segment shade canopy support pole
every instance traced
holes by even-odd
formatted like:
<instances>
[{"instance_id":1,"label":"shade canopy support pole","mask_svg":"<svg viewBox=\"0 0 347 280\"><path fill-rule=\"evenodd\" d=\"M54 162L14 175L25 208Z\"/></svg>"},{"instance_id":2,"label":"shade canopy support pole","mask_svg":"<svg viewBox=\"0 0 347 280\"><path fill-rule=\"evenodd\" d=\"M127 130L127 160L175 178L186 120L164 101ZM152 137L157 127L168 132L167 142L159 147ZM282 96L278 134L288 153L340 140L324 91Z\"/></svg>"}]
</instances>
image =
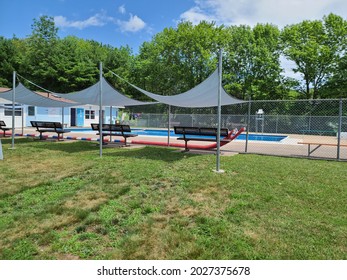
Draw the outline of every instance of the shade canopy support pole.
<instances>
[{"instance_id":1,"label":"shade canopy support pole","mask_svg":"<svg viewBox=\"0 0 347 280\"><path fill-rule=\"evenodd\" d=\"M102 157L103 139L102 128L103 124L102 107L103 103L102 94L102 63L101 61L99 66L100 76L100 80L99 97L99 137L100 135L99 142L99 154L100 158Z\"/></svg>"},{"instance_id":2,"label":"shade canopy support pole","mask_svg":"<svg viewBox=\"0 0 347 280\"><path fill-rule=\"evenodd\" d=\"M221 96L222 88L221 90L222 84L222 49L220 49L219 54L218 73L218 100L217 127L217 147L216 164L216 168L215 172L219 173L223 173L225 171L220 169L220 141L221 121Z\"/></svg>"},{"instance_id":3,"label":"shade canopy support pole","mask_svg":"<svg viewBox=\"0 0 347 280\"><path fill-rule=\"evenodd\" d=\"M64 124L64 120L65 122L64 117L64 107L62 107L62 125L63 129L65 127Z\"/></svg>"},{"instance_id":4,"label":"shade canopy support pole","mask_svg":"<svg viewBox=\"0 0 347 280\"><path fill-rule=\"evenodd\" d=\"M15 104L16 86L16 73L14 70L13 75L13 87L12 104L12 134L11 149L14 149L15 147L14 136L15 138Z\"/></svg>"},{"instance_id":5,"label":"shade canopy support pole","mask_svg":"<svg viewBox=\"0 0 347 280\"><path fill-rule=\"evenodd\" d=\"M110 119L109 123L112 124L112 112L113 108L114 107L110 106ZM112 142L112 134L111 132L110 138L110 142Z\"/></svg>"},{"instance_id":6,"label":"shade canopy support pole","mask_svg":"<svg viewBox=\"0 0 347 280\"><path fill-rule=\"evenodd\" d=\"M22 103L21 110L22 121L21 132L22 137L24 134L24 124L25 120L24 116L25 110L24 111L24 106Z\"/></svg>"},{"instance_id":7,"label":"shade canopy support pole","mask_svg":"<svg viewBox=\"0 0 347 280\"><path fill-rule=\"evenodd\" d=\"M170 146L170 135L171 119L171 105L168 105L168 135L167 142L167 146Z\"/></svg>"}]
</instances>

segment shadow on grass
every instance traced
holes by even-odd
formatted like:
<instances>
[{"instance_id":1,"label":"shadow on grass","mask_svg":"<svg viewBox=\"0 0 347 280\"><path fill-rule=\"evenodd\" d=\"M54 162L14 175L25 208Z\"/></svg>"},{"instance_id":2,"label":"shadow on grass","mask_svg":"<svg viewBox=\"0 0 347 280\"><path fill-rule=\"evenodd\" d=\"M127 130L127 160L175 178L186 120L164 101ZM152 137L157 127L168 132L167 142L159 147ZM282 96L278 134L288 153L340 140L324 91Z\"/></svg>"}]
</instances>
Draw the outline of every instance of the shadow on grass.
<instances>
[{"instance_id":1,"label":"shadow on grass","mask_svg":"<svg viewBox=\"0 0 347 280\"><path fill-rule=\"evenodd\" d=\"M183 153L176 149L172 148L163 147L149 146L140 147L131 149L123 148L115 148L114 150L108 149L102 154L107 157L127 157L139 159L143 158L149 160L161 160L167 162L172 162L184 159L188 157L194 157L200 155L194 154Z\"/></svg>"},{"instance_id":2,"label":"shadow on grass","mask_svg":"<svg viewBox=\"0 0 347 280\"><path fill-rule=\"evenodd\" d=\"M86 151L98 150L96 143L85 141L71 141L67 140L61 141L49 139L45 140L41 140L30 138L15 138L15 149L17 145L22 146L29 145L33 148L40 149L54 150L69 153L76 153ZM11 145L12 140L7 138L6 139L2 138L1 140L3 145L6 146Z\"/></svg>"},{"instance_id":3,"label":"shadow on grass","mask_svg":"<svg viewBox=\"0 0 347 280\"><path fill-rule=\"evenodd\" d=\"M17 136L14 140L14 144L17 145L15 144L31 143L33 142L33 138L29 138L23 137L17 138ZM10 146L12 142L12 138L10 137L0 137L0 139L3 145L10 144Z\"/></svg>"},{"instance_id":4,"label":"shadow on grass","mask_svg":"<svg viewBox=\"0 0 347 280\"><path fill-rule=\"evenodd\" d=\"M140 158L151 160L161 160L167 162L172 162L191 157L199 156L199 154L193 154L185 153L173 148L150 146L135 147L128 148L115 145L106 145L103 149L103 157L125 157L141 159ZM68 140L60 141L48 139L46 140L39 140L31 138L15 138L15 145L22 146L28 145L32 148L44 150L60 151L67 153L75 153L91 151L95 151L95 157L99 158L99 142L79 141L70 141ZM11 138L2 138L1 141L7 147L11 145Z\"/></svg>"}]
</instances>

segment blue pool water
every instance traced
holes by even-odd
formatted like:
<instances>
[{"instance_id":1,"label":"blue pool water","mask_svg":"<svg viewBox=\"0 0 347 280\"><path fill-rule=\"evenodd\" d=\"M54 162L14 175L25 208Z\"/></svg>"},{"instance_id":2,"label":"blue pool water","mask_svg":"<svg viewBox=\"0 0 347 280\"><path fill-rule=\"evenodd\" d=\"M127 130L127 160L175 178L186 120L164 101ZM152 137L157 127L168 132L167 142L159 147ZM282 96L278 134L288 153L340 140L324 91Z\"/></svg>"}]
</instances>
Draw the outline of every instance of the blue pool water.
<instances>
[{"instance_id":1,"label":"blue pool water","mask_svg":"<svg viewBox=\"0 0 347 280\"><path fill-rule=\"evenodd\" d=\"M282 135L269 135L263 134L265 135L257 134L249 134L248 136L250 141L262 141L275 142L279 142L287 137L288 136ZM139 135L146 136L156 136L167 137L168 135L168 131L166 130L143 129L142 129L132 129L132 133L135 133ZM74 132L78 132L90 134L95 134L95 131L91 130L92 129L80 128L71 128L70 130ZM246 140L246 134L242 134L238 136L236 140ZM183 135L176 135L172 129L170 132L170 137L179 137ZM206 136L201 137L206 139ZM211 138L215 138L212 135Z\"/></svg>"},{"instance_id":2,"label":"blue pool water","mask_svg":"<svg viewBox=\"0 0 347 280\"><path fill-rule=\"evenodd\" d=\"M253 134L249 134L248 136L248 140L253 141L264 141L275 142L279 142L286 138L287 138L287 136L279 135L265 135ZM242 134L238 136L236 140L246 140L246 134Z\"/></svg>"}]
</instances>

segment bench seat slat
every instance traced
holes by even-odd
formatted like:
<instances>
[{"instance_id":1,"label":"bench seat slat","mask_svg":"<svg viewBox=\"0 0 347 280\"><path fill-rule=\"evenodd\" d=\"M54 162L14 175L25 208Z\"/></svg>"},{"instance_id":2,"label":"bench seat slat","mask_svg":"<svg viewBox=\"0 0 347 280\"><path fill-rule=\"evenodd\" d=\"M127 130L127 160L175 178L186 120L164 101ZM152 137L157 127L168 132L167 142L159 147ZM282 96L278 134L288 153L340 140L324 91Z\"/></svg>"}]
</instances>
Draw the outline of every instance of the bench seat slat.
<instances>
[{"instance_id":1,"label":"bench seat slat","mask_svg":"<svg viewBox=\"0 0 347 280\"><path fill-rule=\"evenodd\" d=\"M336 143L325 143L309 142L298 142L298 144L314 145L330 146L338 146L338 144ZM340 144L340 146L345 147L347 147L347 144Z\"/></svg>"},{"instance_id":2,"label":"bench seat slat","mask_svg":"<svg viewBox=\"0 0 347 280\"><path fill-rule=\"evenodd\" d=\"M338 145L337 143L328 143L310 142L298 142L298 144L308 145L308 156L310 157L312 153L319 149L320 147L325 146L336 147L338 146L343 147L347 147L347 144L342 144ZM311 149L311 145L315 146L317 146Z\"/></svg>"},{"instance_id":3,"label":"bench seat slat","mask_svg":"<svg viewBox=\"0 0 347 280\"><path fill-rule=\"evenodd\" d=\"M174 126L175 134L184 136L182 137L177 138L177 140L184 140L185 142L185 150L188 151L188 141L203 141L216 142L217 140L218 133L218 129L213 127L194 127ZM227 137L230 131L226 128L221 128L220 131L220 136L223 137ZM231 141L228 139L220 139L220 142L226 143ZM213 138L208 138L202 136L213 136L215 137ZM201 136L203 137L195 137L193 136Z\"/></svg>"},{"instance_id":4,"label":"bench seat slat","mask_svg":"<svg viewBox=\"0 0 347 280\"><path fill-rule=\"evenodd\" d=\"M203 141L212 142L216 142L216 139L208 138L197 138L189 137L185 138L181 137L176 139L179 140L194 141ZM229 139L220 139L220 142L231 142L231 140Z\"/></svg>"},{"instance_id":5,"label":"bench seat slat","mask_svg":"<svg viewBox=\"0 0 347 280\"><path fill-rule=\"evenodd\" d=\"M12 130L12 128L6 127L6 125L5 121L0 120L0 128L3 132L3 137L6 137L6 131Z\"/></svg>"},{"instance_id":6,"label":"bench seat slat","mask_svg":"<svg viewBox=\"0 0 347 280\"><path fill-rule=\"evenodd\" d=\"M128 134L116 133L103 131L102 134L104 136L113 136L128 137L135 137L139 135L136 134L130 134L126 133ZM97 133L97 135L100 135L100 133Z\"/></svg>"},{"instance_id":7,"label":"bench seat slat","mask_svg":"<svg viewBox=\"0 0 347 280\"><path fill-rule=\"evenodd\" d=\"M38 121L31 121L32 128L33 127L37 128L36 129L40 134L39 138L41 139L39 140L43 140L44 138L42 134L48 132L54 132L58 134L58 141L60 137L60 134L68 133L72 131L71 130L67 130L63 128L63 125L59 122Z\"/></svg>"},{"instance_id":8,"label":"bench seat slat","mask_svg":"<svg viewBox=\"0 0 347 280\"><path fill-rule=\"evenodd\" d=\"M101 136L103 143L104 141L103 137L108 136L123 137L125 141L125 145L127 145L127 138L139 136L136 134L130 133L131 129L129 125L111 124L103 124L101 134L103 135ZM91 126L93 130L98 131L97 135L100 135L99 124L95 123L92 123Z\"/></svg>"}]
</instances>

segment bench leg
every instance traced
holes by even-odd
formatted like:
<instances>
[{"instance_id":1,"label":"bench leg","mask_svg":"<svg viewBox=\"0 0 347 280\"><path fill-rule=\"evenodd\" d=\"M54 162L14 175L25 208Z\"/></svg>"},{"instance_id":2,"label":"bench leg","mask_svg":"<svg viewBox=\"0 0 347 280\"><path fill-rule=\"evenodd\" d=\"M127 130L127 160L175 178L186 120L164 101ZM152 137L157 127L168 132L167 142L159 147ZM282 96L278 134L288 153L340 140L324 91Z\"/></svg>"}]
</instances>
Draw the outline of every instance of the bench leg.
<instances>
[{"instance_id":1,"label":"bench leg","mask_svg":"<svg viewBox=\"0 0 347 280\"><path fill-rule=\"evenodd\" d=\"M60 141L60 135L62 135L62 142L63 140L63 133L57 133L58 135L58 141Z\"/></svg>"},{"instance_id":2,"label":"bench leg","mask_svg":"<svg viewBox=\"0 0 347 280\"><path fill-rule=\"evenodd\" d=\"M189 140L185 140L185 152L188 152L189 150L188 145L187 147L188 141Z\"/></svg>"},{"instance_id":3,"label":"bench leg","mask_svg":"<svg viewBox=\"0 0 347 280\"><path fill-rule=\"evenodd\" d=\"M310 155L319 148L321 147L321 145L317 145L317 147L316 147L311 150L311 144L308 144L308 156L312 156Z\"/></svg>"}]
</instances>

